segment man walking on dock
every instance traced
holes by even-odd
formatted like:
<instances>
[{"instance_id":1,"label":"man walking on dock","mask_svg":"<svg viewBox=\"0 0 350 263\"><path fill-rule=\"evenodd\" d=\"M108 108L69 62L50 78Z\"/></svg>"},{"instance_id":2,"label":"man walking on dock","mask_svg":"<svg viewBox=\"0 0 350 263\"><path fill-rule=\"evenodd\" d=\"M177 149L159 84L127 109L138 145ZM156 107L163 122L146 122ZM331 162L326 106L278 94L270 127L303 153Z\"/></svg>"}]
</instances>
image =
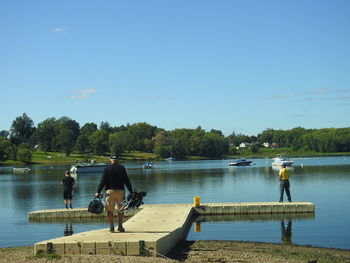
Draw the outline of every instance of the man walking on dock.
<instances>
[{"instance_id":1,"label":"man walking on dock","mask_svg":"<svg viewBox=\"0 0 350 263\"><path fill-rule=\"evenodd\" d=\"M290 181L289 183L290 171L285 167L288 166L284 163L282 163L281 168L283 168L279 171L280 189L280 198L279 202L283 202L284 189L286 192L286 194L289 202L292 202L290 192Z\"/></svg>"},{"instance_id":2,"label":"man walking on dock","mask_svg":"<svg viewBox=\"0 0 350 263\"><path fill-rule=\"evenodd\" d=\"M122 208L122 203L125 199L125 195L124 186L126 186L131 195L134 195L132 186L128 177L126 170L124 166L118 163L118 159L117 156L113 156L110 158L111 164L105 168L102 176L95 197L99 196L101 191L105 186L106 194L106 207L110 228L109 232L114 233L114 211L117 204L118 210L118 232L125 232L125 229L123 227L123 222L124 212L119 210Z\"/></svg>"}]
</instances>

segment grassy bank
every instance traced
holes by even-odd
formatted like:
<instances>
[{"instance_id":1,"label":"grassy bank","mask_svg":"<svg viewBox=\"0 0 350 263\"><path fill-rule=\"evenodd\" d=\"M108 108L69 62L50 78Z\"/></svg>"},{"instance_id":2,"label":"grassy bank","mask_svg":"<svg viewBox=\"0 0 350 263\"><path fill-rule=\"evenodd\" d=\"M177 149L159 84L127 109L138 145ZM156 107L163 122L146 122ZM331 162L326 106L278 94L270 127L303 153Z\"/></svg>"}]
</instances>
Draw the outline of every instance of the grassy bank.
<instances>
[{"instance_id":1,"label":"grassy bank","mask_svg":"<svg viewBox=\"0 0 350 263\"><path fill-rule=\"evenodd\" d=\"M71 155L67 156L63 153L55 152L45 152L35 151L32 155L32 160L29 164L74 164L80 162L90 162L90 160L95 160L98 162L109 162L110 155L99 156L97 155L88 155L72 153ZM157 160L157 155L152 153L148 153L133 151L135 152L126 153L121 156L121 159L126 160ZM21 165L24 163L9 160L7 161L0 162L0 164L5 165Z\"/></svg>"},{"instance_id":2,"label":"grassy bank","mask_svg":"<svg viewBox=\"0 0 350 263\"><path fill-rule=\"evenodd\" d=\"M32 160L30 164L74 164L78 162L90 162L92 159L98 162L108 162L110 155L99 156L97 155L88 155L73 153L69 156L67 156L63 153L57 152L45 152L35 151L32 155ZM241 151L240 154L235 155L231 155L225 156L219 159L225 158L227 159L234 158L273 158L278 154L282 154L286 157L306 157L339 156L349 156L350 153L328 153L306 152L300 152L292 151L287 148L280 148L278 149L262 149L257 153L252 153L249 151ZM131 152L122 154L121 159L124 160L162 160L164 159L153 153L148 153L136 151ZM182 159L185 160L195 160L218 159L198 156L188 156ZM1 165L23 165L23 163L9 160L7 161L0 162Z\"/></svg>"},{"instance_id":3,"label":"grassy bank","mask_svg":"<svg viewBox=\"0 0 350 263\"><path fill-rule=\"evenodd\" d=\"M114 262L129 263L133 262L146 263L180 262L191 263L214 262L225 263L242 262L259 263L263 262L274 263L305 263L313 261L319 263L350 263L350 251L327 248L263 243L255 242L223 241L182 241L165 258L159 257L155 258L149 257L131 257L115 255L59 255L55 254L34 256L32 247L0 248L0 262L32 262L53 262L57 263L70 262Z\"/></svg>"}]
</instances>

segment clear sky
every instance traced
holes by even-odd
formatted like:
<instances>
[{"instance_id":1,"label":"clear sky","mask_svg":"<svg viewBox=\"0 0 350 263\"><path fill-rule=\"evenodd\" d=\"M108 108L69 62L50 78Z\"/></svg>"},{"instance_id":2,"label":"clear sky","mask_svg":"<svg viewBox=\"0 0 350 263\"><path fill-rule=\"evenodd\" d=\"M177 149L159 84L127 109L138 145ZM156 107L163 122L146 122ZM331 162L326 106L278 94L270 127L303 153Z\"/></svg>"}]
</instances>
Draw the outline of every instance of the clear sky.
<instances>
[{"instance_id":1,"label":"clear sky","mask_svg":"<svg viewBox=\"0 0 350 263\"><path fill-rule=\"evenodd\" d=\"M35 126L47 118L67 116L80 123L93 122L98 125L104 120L115 126L144 122L168 130L201 127L206 130L217 129L228 135L232 132L255 136L268 128L287 130L298 126L309 128L350 127L350 1L344 0L144 0L127 1L109 0L96 1L90 0L0 0L0 130L9 130L13 120L25 112L34 122Z\"/></svg>"}]
</instances>

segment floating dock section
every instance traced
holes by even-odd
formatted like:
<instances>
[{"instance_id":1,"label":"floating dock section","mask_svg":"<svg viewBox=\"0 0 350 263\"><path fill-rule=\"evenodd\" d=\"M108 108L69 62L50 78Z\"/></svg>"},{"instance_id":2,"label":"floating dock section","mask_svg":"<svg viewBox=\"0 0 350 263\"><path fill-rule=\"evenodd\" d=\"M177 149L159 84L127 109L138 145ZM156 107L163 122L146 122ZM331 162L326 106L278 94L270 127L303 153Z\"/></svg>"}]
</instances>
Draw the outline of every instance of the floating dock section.
<instances>
[{"instance_id":1,"label":"floating dock section","mask_svg":"<svg viewBox=\"0 0 350 263\"><path fill-rule=\"evenodd\" d=\"M251 203L217 203L203 204L196 206L189 204L173 204L151 205L144 205L139 209L124 223L125 233L110 233L109 228L90 231L44 241L34 244L34 254L48 253L67 254L104 254L152 256L165 255L181 240L185 238L192 223L194 215L200 215L201 217L223 215L240 215L244 216L263 215L267 217L271 215L299 213L302 214L313 214L315 210L314 204L309 202L294 202L290 203L268 202L253 202ZM47 222L61 220L75 220L79 218L84 219L90 218L95 219L106 217L105 213L98 215L89 213L86 208L68 210L64 209L52 210L44 210L32 212L28 214L29 220L33 222Z\"/></svg>"}]
</instances>

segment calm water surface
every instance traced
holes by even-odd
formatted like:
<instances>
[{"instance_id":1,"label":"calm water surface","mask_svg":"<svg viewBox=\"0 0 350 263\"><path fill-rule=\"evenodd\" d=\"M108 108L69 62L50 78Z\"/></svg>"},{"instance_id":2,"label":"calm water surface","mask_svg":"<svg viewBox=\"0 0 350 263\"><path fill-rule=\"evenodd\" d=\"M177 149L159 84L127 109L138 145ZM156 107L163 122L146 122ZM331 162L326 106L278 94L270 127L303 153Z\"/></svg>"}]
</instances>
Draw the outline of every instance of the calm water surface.
<instances>
[{"instance_id":1,"label":"calm water surface","mask_svg":"<svg viewBox=\"0 0 350 263\"><path fill-rule=\"evenodd\" d=\"M295 163L292 169L291 192L294 201L309 201L314 203L316 208L315 214L304 214L261 216L245 216L205 217L197 218L189 232L187 240L237 240L295 244L350 249L350 226L349 222L350 212L349 196L350 182L350 157L316 158L293 159ZM271 168L272 159L253 159L254 165L247 167L228 167L228 160L156 162L154 169L142 170L142 162L124 162L134 187L139 191L148 191L144 203L150 204L173 203L192 203L193 196L199 195L202 202L238 202L261 201L277 201L279 197L279 183L277 177L278 170ZM101 228L107 228L105 221L90 222L57 222L51 223L29 222L27 216L29 212L42 209L63 208L63 191L60 181L67 166L31 166L32 171L28 174L12 174L12 167L0 167L0 192L1 202L0 225L0 247L24 246L48 239L59 237L72 231L76 233ZM95 192L100 178L100 174L78 174L73 201L75 207L87 207Z\"/></svg>"}]
</instances>

